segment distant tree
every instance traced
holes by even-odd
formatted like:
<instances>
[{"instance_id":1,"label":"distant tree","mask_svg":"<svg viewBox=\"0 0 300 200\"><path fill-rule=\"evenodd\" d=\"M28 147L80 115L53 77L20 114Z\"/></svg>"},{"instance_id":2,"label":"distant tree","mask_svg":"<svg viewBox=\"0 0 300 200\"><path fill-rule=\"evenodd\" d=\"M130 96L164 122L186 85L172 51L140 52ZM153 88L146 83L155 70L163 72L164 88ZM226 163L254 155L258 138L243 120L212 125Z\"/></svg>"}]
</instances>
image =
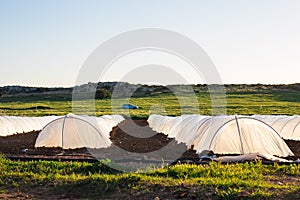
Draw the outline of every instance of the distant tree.
<instances>
[{"instance_id":1,"label":"distant tree","mask_svg":"<svg viewBox=\"0 0 300 200\"><path fill-rule=\"evenodd\" d=\"M95 97L97 99L101 99L108 98L112 95L111 94L107 89L101 88L102 89L98 89L96 92Z\"/></svg>"}]
</instances>

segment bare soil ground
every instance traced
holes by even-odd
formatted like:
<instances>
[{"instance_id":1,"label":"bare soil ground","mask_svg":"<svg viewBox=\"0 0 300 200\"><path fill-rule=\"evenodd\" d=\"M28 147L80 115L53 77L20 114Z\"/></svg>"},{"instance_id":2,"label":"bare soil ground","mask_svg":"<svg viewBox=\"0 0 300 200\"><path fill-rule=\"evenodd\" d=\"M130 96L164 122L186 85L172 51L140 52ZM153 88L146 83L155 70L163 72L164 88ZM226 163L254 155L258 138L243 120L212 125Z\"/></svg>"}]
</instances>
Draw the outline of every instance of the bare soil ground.
<instances>
[{"instance_id":1,"label":"bare soil ground","mask_svg":"<svg viewBox=\"0 0 300 200\"><path fill-rule=\"evenodd\" d=\"M291 150L295 155L296 158L300 158L300 141L289 140L285 140L286 144L288 145Z\"/></svg>"}]
</instances>

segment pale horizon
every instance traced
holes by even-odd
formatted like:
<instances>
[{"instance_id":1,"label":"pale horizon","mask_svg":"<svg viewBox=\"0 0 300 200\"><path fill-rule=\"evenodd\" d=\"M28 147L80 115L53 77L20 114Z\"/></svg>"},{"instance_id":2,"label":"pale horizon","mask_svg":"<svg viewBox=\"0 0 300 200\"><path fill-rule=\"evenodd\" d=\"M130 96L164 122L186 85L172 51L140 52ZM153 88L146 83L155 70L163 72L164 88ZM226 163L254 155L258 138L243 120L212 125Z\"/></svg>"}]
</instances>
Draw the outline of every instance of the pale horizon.
<instances>
[{"instance_id":1,"label":"pale horizon","mask_svg":"<svg viewBox=\"0 0 300 200\"><path fill-rule=\"evenodd\" d=\"M80 86L81 85L65 86L48 86L30 85L0 85L0 87L16 87L20 86L21 87L44 88L72 88L76 86ZM285 84L277 83L272 84L254 83L225 83L223 84L224 86L229 85L265 85L269 86L276 85L289 85L300 84L300 83L289 83ZM140 85L157 86L165 86L176 85L177 84L173 84L168 85L156 84L135 83L125 82L134 85ZM197 85L196 83L186 84L182 84L178 83L177 85ZM106 82L120 82L118 81L103 81ZM215 85L213 84L199 84L202 85ZM90 82L94 84L96 82ZM89 83L84 83L87 84ZM215 84L218 85L220 84ZM84 85L83 83L82 85Z\"/></svg>"}]
</instances>

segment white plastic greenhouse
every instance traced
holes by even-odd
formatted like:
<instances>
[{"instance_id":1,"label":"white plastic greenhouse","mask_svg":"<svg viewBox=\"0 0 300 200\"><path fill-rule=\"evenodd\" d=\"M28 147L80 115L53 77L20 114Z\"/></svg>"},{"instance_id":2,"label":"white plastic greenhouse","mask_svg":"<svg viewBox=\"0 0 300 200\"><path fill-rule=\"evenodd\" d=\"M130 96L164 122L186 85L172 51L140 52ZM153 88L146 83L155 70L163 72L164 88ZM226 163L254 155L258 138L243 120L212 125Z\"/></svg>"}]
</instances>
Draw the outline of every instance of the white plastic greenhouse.
<instances>
[{"instance_id":1,"label":"white plastic greenhouse","mask_svg":"<svg viewBox=\"0 0 300 200\"><path fill-rule=\"evenodd\" d=\"M194 146L194 149L199 153L205 150L211 150L218 154L237 154L258 153L285 157L293 155L291 151L279 134L270 126L260 120L248 117L238 116L216 116L212 117L196 115L184 116L175 120L171 118L173 120L166 120L170 117L155 115L151 115L148 121L151 128L156 126L157 132L162 132L168 135L168 137L174 138L179 142L183 142L189 147ZM158 124L166 122L167 121L171 121L163 126ZM163 127L163 129L159 129L158 127Z\"/></svg>"},{"instance_id":2,"label":"white plastic greenhouse","mask_svg":"<svg viewBox=\"0 0 300 200\"><path fill-rule=\"evenodd\" d=\"M300 141L300 116L281 116L263 115L256 115L252 117L263 121L269 125L278 133L285 139L293 140L297 140Z\"/></svg>"},{"instance_id":3,"label":"white plastic greenhouse","mask_svg":"<svg viewBox=\"0 0 300 200\"><path fill-rule=\"evenodd\" d=\"M151 115L150 115L147 121L148 121L149 125L152 129L153 130L157 132L166 134L167 135L173 120L180 118L178 117L168 117L160 115L153 114Z\"/></svg>"},{"instance_id":4,"label":"white plastic greenhouse","mask_svg":"<svg viewBox=\"0 0 300 200\"><path fill-rule=\"evenodd\" d=\"M109 138L109 134L113 127L125 119L119 115L105 115L100 117L80 116L69 114L65 116L56 119L48 124L43 129L39 134L34 147L61 147L64 149L71 149L84 147L91 148L105 148L110 146L111 142Z\"/></svg>"},{"instance_id":5,"label":"white plastic greenhouse","mask_svg":"<svg viewBox=\"0 0 300 200\"><path fill-rule=\"evenodd\" d=\"M8 116L0 116L0 136L7 136L20 133L25 133L33 131L37 131L42 130L45 125L46 125L50 122L58 118L57 116L34 117L28 117Z\"/></svg>"},{"instance_id":6,"label":"white plastic greenhouse","mask_svg":"<svg viewBox=\"0 0 300 200\"><path fill-rule=\"evenodd\" d=\"M198 136L198 130L202 123L206 121L206 120L210 118L209 116L195 115L183 115L179 117L170 117L152 114L149 118L148 121L149 125L154 131L165 134L166 135L171 138L175 138L177 141L185 143L189 148L192 145L193 139L197 134Z\"/></svg>"}]
</instances>

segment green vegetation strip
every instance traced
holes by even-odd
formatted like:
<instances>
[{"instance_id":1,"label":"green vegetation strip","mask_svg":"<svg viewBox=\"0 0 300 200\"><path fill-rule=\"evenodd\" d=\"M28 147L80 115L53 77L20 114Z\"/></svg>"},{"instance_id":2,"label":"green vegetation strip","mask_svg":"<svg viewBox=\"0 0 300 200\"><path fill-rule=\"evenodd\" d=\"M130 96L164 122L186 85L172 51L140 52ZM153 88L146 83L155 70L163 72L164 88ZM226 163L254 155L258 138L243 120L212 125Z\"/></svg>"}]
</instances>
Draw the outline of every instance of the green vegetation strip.
<instances>
[{"instance_id":1,"label":"green vegetation strip","mask_svg":"<svg viewBox=\"0 0 300 200\"><path fill-rule=\"evenodd\" d=\"M237 164L224 164L213 162L207 165L193 165L181 164L157 169L153 169L146 173L124 173L113 170L105 165L108 161L100 161L96 163L74 162L42 161L15 162L0 156L0 193L4 193L14 189L30 192L32 190L36 191L42 188L52 194L63 194L75 198L113 198L125 196L139 197L144 196L152 199L156 196L165 197L182 197L204 199L210 198L214 199L223 198L234 199L239 197L250 198L277 198L282 197L288 199L298 199L300 196L300 168L297 164L285 165L264 165L260 162Z\"/></svg>"},{"instance_id":2,"label":"green vegetation strip","mask_svg":"<svg viewBox=\"0 0 300 200\"><path fill-rule=\"evenodd\" d=\"M122 114L122 115L134 118L148 118L149 114L153 113L177 116L183 114L194 114L211 115L212 113L210 94L206 92L197 92L198 105L196 106L190 103L191 96L187 95L181 98L182 102L180 104L177 98L171 94L162 94L154 96L136 97L129 98L129 102L140 107L139 109L133 110L127 110L121 109L122 103L127 103L128 99L121 99L113 100L113 107L110 99L84 100L75 102L75 106L76 114L102 115L107 114ZM226 95L226 100L225 105L227 114L233 114L250 115L255 114L288 115L295 115L299 114L300 98L300 92L294 92L285 91L275 92L266 92L262 93L248 92L242 91L244 92L228 92ZM63 115L74 112L71 99L66 99L56 98L54 96L49 100L35 97L17 98L0 98L0 115L32 116ZM220 114L224 114L223 110Z\"/></svg>"}]
</instances>

